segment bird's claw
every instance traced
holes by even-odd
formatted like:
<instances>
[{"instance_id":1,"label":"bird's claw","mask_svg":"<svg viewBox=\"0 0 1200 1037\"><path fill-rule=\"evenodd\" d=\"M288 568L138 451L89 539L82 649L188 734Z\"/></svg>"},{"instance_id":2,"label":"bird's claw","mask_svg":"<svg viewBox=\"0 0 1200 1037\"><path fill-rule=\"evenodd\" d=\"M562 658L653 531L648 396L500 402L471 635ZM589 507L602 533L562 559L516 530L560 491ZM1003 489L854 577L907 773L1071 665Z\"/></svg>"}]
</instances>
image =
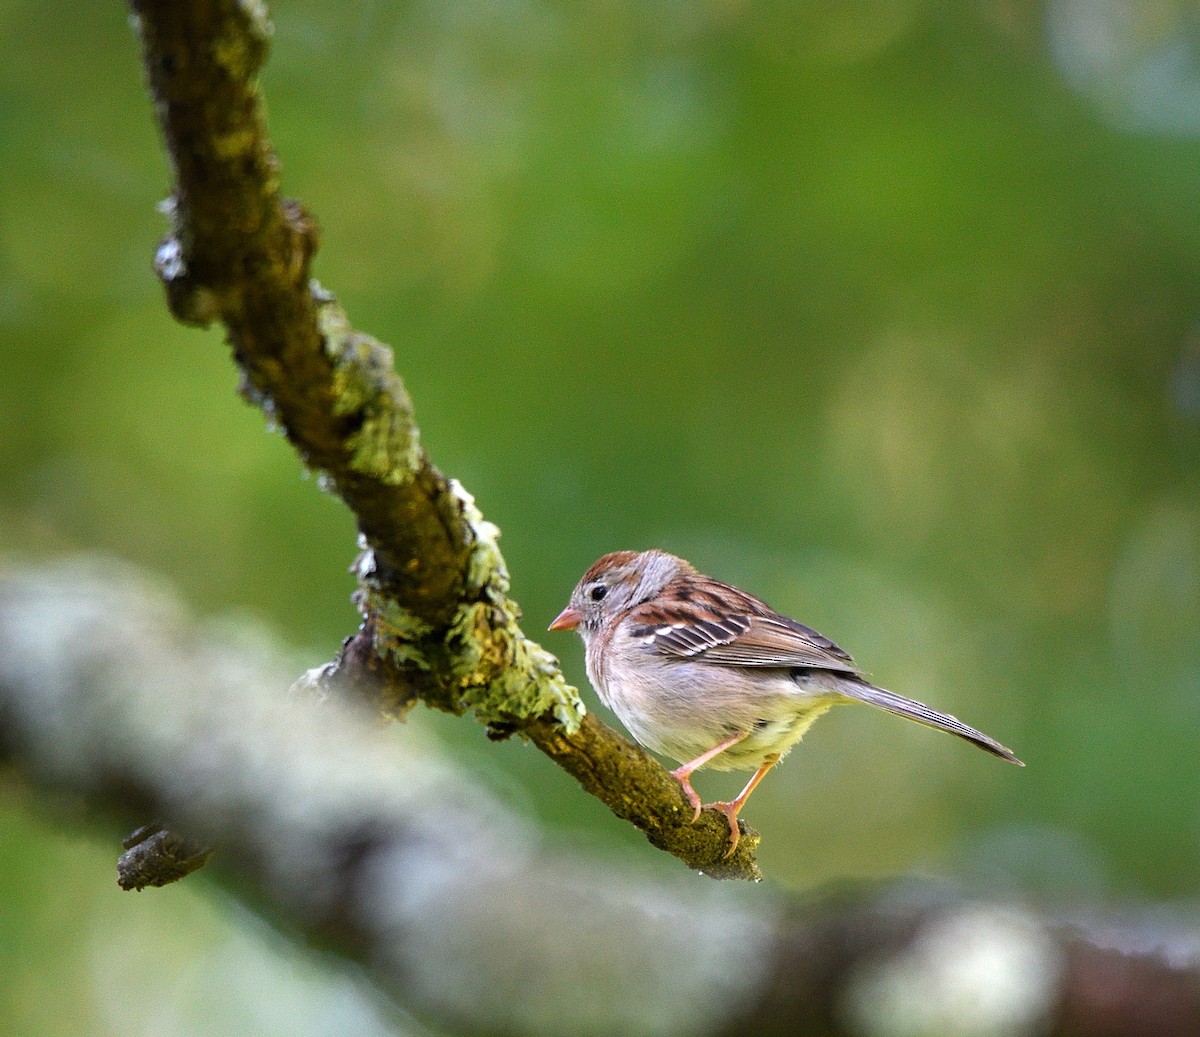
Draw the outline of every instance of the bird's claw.
<instances>
[{"instance_id":1,"label":"bird's claw","mask_svg":"<svg viewBox=\"0 0 1200 1037\"><path fill-rule=\"evenodd\" d=\"M713 809L723 814L727 819L730 830L730 840L724 858L728 859L734 855L740 839L740 832L738 814L745 801L744 795L733 801L720 801L704 804L690 784L690 771L680 768L670 772L679 783L694 812L690 823L696 823L704 809Z\"/></svg>"},{"instance_id":2,"label":"bird's claw","mask_svg":"<svg viewBox=\"0 0 1200 1037\"><path fill-rule=\"evenodd\" d=\"M730 829L730 843L724 856L725 860L732 856L736 850L740 837L738 813L743 803L735 801L730 802L720 801L707 804L703 804L700 797L691 786L688 772L680 773L681 769L670 772L679 783L686 798L694 811L691 823L696 823L704 809L715 809L727 818Z\"/></svg>"},{"instance_id":3,"label":"bird's claw","mask_svg":"<svg viewBox=\"0 0 1200 1037\"><path fill-rule=\"evenodd\" d=\"M738 819L738 812L742 804L735 802L729 802L720 801L706 804L704 808L710 808L722 813L727 818L730 829L730 842L724 857L726 859L730 858L736 850L740 837L740 831Z\"/></svg>"},{"instance_id":4,"label":"bird's claw","mask_svg":"<svg viewBox=\"0 0 1200 1037\"><path fill-rule=\"evenodd\" d=\"M691 823L695 823L699 818L703 808L702 800L690 784L689 771L680 768L669 773L678 781L686 798L694 811Z\"/></svg>"}]
</instances>

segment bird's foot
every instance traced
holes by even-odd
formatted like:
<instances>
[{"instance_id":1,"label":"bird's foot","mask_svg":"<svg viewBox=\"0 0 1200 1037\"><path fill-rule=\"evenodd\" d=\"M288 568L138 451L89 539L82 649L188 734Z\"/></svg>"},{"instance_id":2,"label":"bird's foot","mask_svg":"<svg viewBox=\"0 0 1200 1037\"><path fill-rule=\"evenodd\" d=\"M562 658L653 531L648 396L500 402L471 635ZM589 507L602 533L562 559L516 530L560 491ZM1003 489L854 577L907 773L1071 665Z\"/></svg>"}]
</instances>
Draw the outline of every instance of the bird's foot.
<instances>
[{"instance_id":1,"label":"bird's foot","mask_svg":"<svg viewBox=\"0 0 1200 1037\"><path fill-rule=\"evenodd\" d=\"M682 767L670 772L672 776L679 782L686 798L694 811L692 819L693 825L699 818L703 808L701 799L692 787L690 781L691 768Z\"/></svg>"},{"instance_id":2,"label":"bird's foot","mask_svg":"<svg viewBox=\"0 0 1200 1037\"><path fill-rule=\"evenodd\" d=\"M737 800L727 802L721 801L704 804L704 809L714 809L724 814L728 821L730 829L730 843L724 856L726 860L733 855L737 848L740 837L740 831L738 819L738 814L743 804Z\"/></svg>"}]
</instances>

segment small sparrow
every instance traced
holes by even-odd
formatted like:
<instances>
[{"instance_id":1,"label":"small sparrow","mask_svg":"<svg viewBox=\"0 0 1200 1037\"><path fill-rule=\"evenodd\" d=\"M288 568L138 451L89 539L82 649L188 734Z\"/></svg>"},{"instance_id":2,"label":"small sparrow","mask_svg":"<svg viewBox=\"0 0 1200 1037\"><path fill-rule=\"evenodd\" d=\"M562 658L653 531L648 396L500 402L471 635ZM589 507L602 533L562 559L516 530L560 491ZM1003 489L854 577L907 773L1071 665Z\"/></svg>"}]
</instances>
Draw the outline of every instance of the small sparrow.
<instances>
[{"instance_id":1,"label":"small sparrow","mask_svg":"<svg viewBox=\"0 0 1200 1037\"><path fill-rule=\"evenodd\" d=\"M816 631L780 614L755 597L697 572L688 562L660 550L613 552L602 557L585 572L566 607L549 626L550 631L578 629L586 647L586 671L602 702L613 711L637 741L649 749L683 763L673 772L698 819L703 806L689 779L698 768L755 771L743 790L733 801L706 804L727 816L731 834L727 857L735 851L739 837L738 814L761 779L798 742L816 718L838 703L863 702L958 736L1015 765L1024 765L1010 750L982 732L925 705L869 683L847 653Z\"/></svg>"}]
</instances>

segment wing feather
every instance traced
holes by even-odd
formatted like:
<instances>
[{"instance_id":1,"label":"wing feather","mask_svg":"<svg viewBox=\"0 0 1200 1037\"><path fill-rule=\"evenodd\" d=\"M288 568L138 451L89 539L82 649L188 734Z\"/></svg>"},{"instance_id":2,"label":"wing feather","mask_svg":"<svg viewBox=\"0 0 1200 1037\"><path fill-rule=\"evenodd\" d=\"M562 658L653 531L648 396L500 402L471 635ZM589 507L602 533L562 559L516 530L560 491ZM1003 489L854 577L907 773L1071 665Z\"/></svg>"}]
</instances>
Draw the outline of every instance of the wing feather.
<instances>
[{"instance_id":1,"label":"wing feather","mask_svg":"<svg viewBox=\"0 0 1200 1037\"><path fill-rule=\"evenodd\" d=\"M668 596L673 608L669 611L658 604L644 603L631 614L630 636L642 641L647 649L668 656L735 666L825 669L852 674L860 672L849 655L829 639L805 625L775 612L767 604L741 591L702 578L689 580Z\"/></svg>"}]
</instances>

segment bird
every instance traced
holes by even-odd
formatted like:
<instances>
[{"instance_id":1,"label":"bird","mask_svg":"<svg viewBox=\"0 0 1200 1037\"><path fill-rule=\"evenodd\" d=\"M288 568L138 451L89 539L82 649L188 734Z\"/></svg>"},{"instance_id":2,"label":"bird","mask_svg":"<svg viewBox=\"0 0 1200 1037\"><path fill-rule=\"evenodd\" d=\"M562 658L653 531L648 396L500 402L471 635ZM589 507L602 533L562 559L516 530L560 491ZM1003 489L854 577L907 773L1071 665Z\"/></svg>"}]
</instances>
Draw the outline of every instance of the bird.
<instances>
[{"instance_id":1,"label":"bird","mask_svg":"<svg viewBox=\"0 0 1200 1037\"><path fill-rule=\"evenodd\" d=\"M550 631L578 630L584 643L587 676L601 699L640 745L681 764L672 771L698 821L703 809L713 808L726 816L731 832L726 858L735 852L740 836L738 816L755 788L819 717L834 705L858 701L955 735L1012 764L1025 766L1009 748L956 718L869 682L847 651L813 629L774 610L761 599L697 571L690 563L663 550L608 552L589 567L574 589L568 604L549 626ZM704 804L692 786L691 775L700 769L754 771L735 799Z\"/></svg>"}]
</instances>

